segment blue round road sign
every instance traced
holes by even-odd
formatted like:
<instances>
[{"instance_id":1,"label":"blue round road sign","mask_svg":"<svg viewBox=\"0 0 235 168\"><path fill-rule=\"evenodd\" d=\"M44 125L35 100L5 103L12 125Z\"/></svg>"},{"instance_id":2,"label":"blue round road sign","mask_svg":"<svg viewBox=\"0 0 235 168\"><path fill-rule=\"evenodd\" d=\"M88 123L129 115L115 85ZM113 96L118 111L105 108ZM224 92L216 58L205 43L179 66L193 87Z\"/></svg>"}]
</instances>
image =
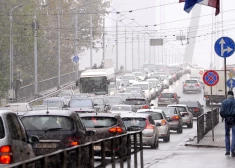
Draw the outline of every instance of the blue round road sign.
<instances>
[{"instance_id":1,"label":"blue round road sign","mask_svg":"<svg viewBox=\"0 0 235 168\"><path fill-rule=\"evenodd\" d=\"M226 84L230 89L231 87L231 89L235 87L235 80L233 79L229 79L230 80L227 80Z\"/></svg>"},{"instance_id":2,"label":"blue round road sign","mask_svg":"<svg viewBox=\"0 0 235 168\"><path fill-rule=\"evenodd\" d=\"M73 58L73 62L78 63L79 59L79 57L78 56L74 56Z\"/></svg>"},{"instance_id":3,"label":"blue round road sign","mask_svg":"<svg viewBox=\"0 0 235 168\"><path fill-rule=\"evenodd\" d=\"M231 38L227 37L223 37L219 38L216 42L214 46L215 51L217 55L224 58L229 57L234 53L235 49L235 44L233 40Z\"/></svg>"},{"instance_id":4,"label":"blue round road sign","mask_svg":"<svg viewBox=\"0 0 235 168\"><path fill-rule=\"evenodd\" d=\"M210 71L206 71L203 76L203 80L206 85L209 86L214 86L218 83L219 79L219 76L217 72L212 70L208 70Z\"/></svg>"}]
</instances>

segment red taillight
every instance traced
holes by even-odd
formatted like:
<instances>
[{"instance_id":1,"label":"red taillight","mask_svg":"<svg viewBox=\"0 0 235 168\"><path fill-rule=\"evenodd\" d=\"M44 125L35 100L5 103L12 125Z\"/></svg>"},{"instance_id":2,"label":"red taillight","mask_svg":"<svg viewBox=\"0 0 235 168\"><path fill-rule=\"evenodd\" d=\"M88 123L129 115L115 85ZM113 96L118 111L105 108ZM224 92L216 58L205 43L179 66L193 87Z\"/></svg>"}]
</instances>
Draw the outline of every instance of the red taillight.
<instances>
[{"instance_id":1,"label":"red taillight","mask_svg":"<svg viewBox=\"0 0 235 168\"><path fill-rule=\"evenodd\" d=\"M77 137L69 137L67 140L69 146L78 146L79 144L79 138Z\"/></svg>"},{"instance_id":2,"label":"red taillight","mask_svg":"<svg viewBox=\"0 0 235 168\"><path fill-rule=\"evenodd\" d=\"M200 110L197 108L195 108L194 111L197 112Z\"/></svg>"},{"instance_id":3,"label":"red taillight","mask_svg":"<svg viewBox=\"0 0 235 168\"><path fill-rule=\"evenodd\" d=\"M167 124L167 121L165 120L161 120L161 125L163 126Z\"/></svg>"},{"instance_id":4,"label":"red taillight","mask_svg":"<svg viewBox=\"0 0 235 168\"><path fill-rule=\"evenodd\" d=\"M195 86L199 87L201 85L199 84L195 84Z\"/></svg>"},{"instance_id":5,"label":"red taillight","mask_svg":"<svg viewBox=\"0 0 235 168\"><path fill-rule=\"evenodd\" d=\"M182 85L185 87L188 85L186 84Z\"/></svg>"},{"instance_id":6,"label":"red taillight","mask_svg":"<svg viewBox=\"0 0 235 168\"><path fill-rule=\"evenodd\" d=\"M172 116L172 120L179 120L179 116Z\"/></svg>"},{"instance_id":7,"label":"red taillight","mask_svg":"<svg viewBox=\"0 0 235 168\"><path fill-rule=\"evenodd\" d=\"M12 155L11 150L11 146L4 146L0 147L0 153L1 151L0 156L0 164L10 164L12 159L11 156Z\"/></svg>"},{"instance_id":8,"label":"red taillight","mask_svg":"<svg viewBox=\"0 0 235 168\"><path fill-rule=\"evenodd\" d=\"M149 109L149 106L147 105L142 106L143 109Z\"/></svg>"},{"instance_id":9,"label":"red taillight","mask_svg":"<svg viewBox=\"0 0 235 168\"><path fill-rule=\"evenodd\" d=\"M124 130L120 127L113 127L109 129L109 132L112 133L122 133L123 131Z\"/></svg>"},{"instance_id":10,"label":"red taillight","mask_svg":"<svg viewBox=\"0 0 235 168\"><path fill-rule=\"evenodd\" d=\"M154 126L150 124L148 120L146 120L146 129L154 129Z\"/></svg>"}]
</instances>

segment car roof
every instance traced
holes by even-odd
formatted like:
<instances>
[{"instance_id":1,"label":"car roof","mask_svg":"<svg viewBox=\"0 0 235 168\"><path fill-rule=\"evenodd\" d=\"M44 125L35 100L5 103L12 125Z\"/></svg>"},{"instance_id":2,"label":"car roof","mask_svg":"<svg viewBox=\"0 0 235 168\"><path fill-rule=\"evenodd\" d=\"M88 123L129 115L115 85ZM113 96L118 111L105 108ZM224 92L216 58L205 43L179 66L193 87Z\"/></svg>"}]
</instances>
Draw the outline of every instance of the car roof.
<instances>
[{"instance_id":1,"label":"car roof","mask_svg":"<svg viewBox=\"0 0 235 168\"><path fill-rule=\"evenodd\" d=\"M150 114L142 113L136 113L132 112L134 113L122 113L120 114L121 118L126 118L124 117L133 118L148 118L146 117L150 116Z\"/></svg>"},{"instance_id":2,"label":"car roof","mask_svg":"<svg viewBox=\"0 0 235 168\"><path fill-rule=\"evenodd\" d=\"M181 101L180 103L182 104L186 104L188 107L193 106L197 105L196 106L198 105L198 101Z\"/></svg>"},{"instance_id":3,"label":"car roof","mask_svg":"<svg viewBox=\"0 0 235 168\"><path fill-rule=\"evenodd\" d=\"M28 105L28 103L8 103L7 106L10 105Z\"/></svg>"},{"instance_id":4,"label":"car roof","mask_svg":"<svg viewBox=\"0 0 235 168\"><path fill-rule=\"evenodd\" d=\"M53 116L51 115L56 116L68 116L72 113L76 113L74 112L72 112L68 110L61 110L57 109L59 110L52 109L48 110L44 109L46 110L29 111L24 113L23 117L28 116L33 116L44 115Z\"/></svg>"},{"instance_id":5,"label":"car roof","mask_svg":"<svg viewBox=\"0 0 235 168\"><path fill-rule=\"evenodd\" d=\"M118 114L112 113L79 113L79 116L82 117L92 117L96 116L103 117L114 117L118 116Z\"/></svg>"},{"instance_id":6,"label":"car roof","mask_svg":"<svg viewBox=\"0 0 235 168\"><path fill-rule=\"evenodd\" d=\"M164 109L162 110L169 108L177 108L175 107L154 107L154 109Z\"/></svg>"},{"instance_id":7,"label":"car roof","mask_svg":"<svg viewBox=\"0 0 235 168\"><path fill-rule=\"evenodd\" d=\"M136 82L131 85L140 84L149 84L149 82Z\"/></svg>"},{"instance_id":8,"label":"car roof","mask_svg":"<svg viewBox=\"0 0 235 168\"><path fill-rule=\"evenodd\" d=\"M134 86L129 86L125 88L138 88L138 89L142 87Z\"/></svg>"},{"instance_id":9,"label":"car roof","mask_svg":"<svg viewBox=\"0 0 235 168\"><path fill-rule=\"evenodd\" d=\"M177 107L183 107L181 106L186 107L188 106L185 104L170 104L172 105L168 105L168 107L172 107L170 106Z\"/></svg>"},{"instance_id":10,"label":"car roof","mask_svg":"<svg viewBox=\"0 0 235 168\"><path fill-rule=\"evenodd\" d=\"M167 93L168 94L178 94L175 92L163 91L161 94Z\"/></svg>"},{"instance_id":11,"label":"car roof","mask_svg":"<svg viewBox=\"0 0 235 168\"><path fill-rule=\"evenodd\" d=\"M0 109L0 116L3 114L10 113L17 114L15 113L9 109Z\"/></svg>"},{"instance_id":12,"label":"car roof","mask_svg":"<svg viewBox=\"0 0 235 168\"><path fill-rule=\"evenodd\" d=\"M121 106L126 107L124 106L128 107L131 107L133 105L120 104L116 105L112 105L112 107L117 106Z\"/></svg>"},{"instance_id":13,"label":"car roof","mask_svg":"<svg viewBox=\"0 0 235 168\"><path fill-rule=\"evenodd\" d=\"M141 109L137 110L137 113L142 112L147 112L151 111L152 112L163 113L164 111L160 109Z\"/></svg>"},{"instance_id":14,"label":"car roof","mask_svg":"<svg viewBox=\"0 0 235 168\"><path fill-rule=\"evenodd\" d=\"M140 99L147 100L143 97L129 97L125 100L129 99L127 100L132 99Z\"/></svg>"}]
</instances>

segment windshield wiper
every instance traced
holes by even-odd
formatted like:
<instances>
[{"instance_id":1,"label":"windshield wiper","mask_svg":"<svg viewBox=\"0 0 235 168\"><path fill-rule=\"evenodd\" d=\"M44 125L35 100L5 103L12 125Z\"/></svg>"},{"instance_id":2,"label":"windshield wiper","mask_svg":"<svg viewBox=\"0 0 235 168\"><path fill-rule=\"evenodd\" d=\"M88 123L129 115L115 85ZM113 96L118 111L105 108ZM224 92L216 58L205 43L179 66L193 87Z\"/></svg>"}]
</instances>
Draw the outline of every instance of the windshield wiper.
<instances>
[{"instance_id":1,"label":"windshield wiper","mask_svg":"<svg viewBox=\"0 0 235 168\"><path fill-rule=\"evenodd\" d=\"M50 131L64 129L61 127L57 127L55 128L51 128L44 130L45 132Z\"/></svg>"}]
</instances>

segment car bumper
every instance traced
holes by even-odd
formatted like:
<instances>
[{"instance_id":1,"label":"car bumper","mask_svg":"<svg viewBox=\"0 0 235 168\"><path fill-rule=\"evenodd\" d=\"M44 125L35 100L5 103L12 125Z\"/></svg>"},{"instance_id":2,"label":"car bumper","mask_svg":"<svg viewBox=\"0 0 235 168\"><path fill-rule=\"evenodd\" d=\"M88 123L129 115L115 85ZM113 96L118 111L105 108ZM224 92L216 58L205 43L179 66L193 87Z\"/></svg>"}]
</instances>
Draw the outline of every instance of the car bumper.
<instances>
[{"instance_id":1,"label":"car bumper","mask_svg":"<svg viewBox=\"0 0 235 168\"><path fill-rule=\"evenodd\" d=\"M169 124L170 126L170 130L178 130L180 128L180 124L178 123L171 123Z\"/></svg>"},{"instance_id":2,"label":"car bumper","mask_svg":"<svg viewBox=\"0 0 235 168\"><path fill-rule=\"evenodd\" d=\"M191 122L190 118L182 118L183 122L183 125L187 125L191 123Z\"/></svg>"},{"instance_id":3,"label":"car bumper","mask_svg":"<svg viewBox=\"0 0 235 168\"><path fill-rule=\"evenodd\" d=\"M188 91L197 92L203 90L200 88L183 88L184 91Z\"/></svg>"},{"instance_id":4,"label":"car bumper","mask_svg":"<svg viewBox=\"0 0 235 168\"><path fill-rule=\"evenodd\" d=\"M163 138L167 136L168 136L168 131L167 126L159 126L158 129L159 133L159 137L157 138Z\"/></svg>"}]
</instances>

